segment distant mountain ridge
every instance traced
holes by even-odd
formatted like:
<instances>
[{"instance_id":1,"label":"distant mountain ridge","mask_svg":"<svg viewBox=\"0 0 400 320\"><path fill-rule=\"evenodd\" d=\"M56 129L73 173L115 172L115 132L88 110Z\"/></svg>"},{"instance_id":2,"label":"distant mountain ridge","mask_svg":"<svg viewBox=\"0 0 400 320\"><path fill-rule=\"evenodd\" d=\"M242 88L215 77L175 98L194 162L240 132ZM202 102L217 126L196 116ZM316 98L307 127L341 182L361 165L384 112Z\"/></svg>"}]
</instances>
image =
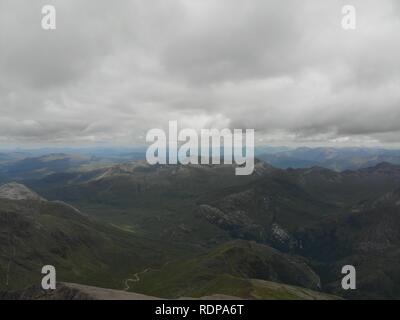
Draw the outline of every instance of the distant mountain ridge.
<instances>
[{"instance_id":1,"label":"distant mountain ridge","mask_svg":"<svg viewBox=\"0 0 400 320\"><path fill-rule=\"evenodd\" d=\"M331 169L337 171L341 171L351 169L357 169L371 167L382 162L388 162L394 164L400 164L400 150L396 150L376 148L328 148L324 147L314 148L302 147L296 149L270 153L259 153L258 157L276 167L283 168L305 168L315 166L319 166Z\"/></svg>"}]
</instances>

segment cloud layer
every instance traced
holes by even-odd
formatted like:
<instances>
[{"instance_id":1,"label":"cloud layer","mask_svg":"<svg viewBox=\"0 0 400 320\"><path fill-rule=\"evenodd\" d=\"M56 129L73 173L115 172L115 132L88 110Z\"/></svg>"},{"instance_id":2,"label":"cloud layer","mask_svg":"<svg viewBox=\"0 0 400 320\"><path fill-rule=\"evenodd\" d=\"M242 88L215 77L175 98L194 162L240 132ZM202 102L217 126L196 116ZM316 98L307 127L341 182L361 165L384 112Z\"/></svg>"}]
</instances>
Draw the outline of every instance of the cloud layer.
<instances>
[{"instance_id":1,"label":"cloud layer","mask_svg":"<svg viewBox=\"0 0 400 320\"><path fill-rule=\"evenodd\" d=\"M0 0L0 145L84 145L96 143L119 144L142 144L147 131L152 128L165 128L170 120L178 120L182 127L202 128L207 127L255 128L258 143L364 145L398 144L400 137L400 6L396 0L352 0L357 10L357 30L345 31L341 26L341 10L346 1L331 1L327 4L316 0L293 1L265 0L182 0L118 1L92 0L44 1ZM55 5L57 12L57 31L41 30L41 7L46 4Z\"/></svg>"}]
</instances>

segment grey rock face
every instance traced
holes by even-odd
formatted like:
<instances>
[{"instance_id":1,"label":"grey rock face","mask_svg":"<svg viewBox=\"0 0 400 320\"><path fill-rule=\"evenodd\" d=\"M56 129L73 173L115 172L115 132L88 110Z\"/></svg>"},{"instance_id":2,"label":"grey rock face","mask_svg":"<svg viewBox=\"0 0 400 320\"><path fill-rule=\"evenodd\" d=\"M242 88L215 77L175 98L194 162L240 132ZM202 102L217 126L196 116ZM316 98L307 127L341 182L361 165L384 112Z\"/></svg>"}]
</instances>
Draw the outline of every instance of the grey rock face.
<instances>
[{"instance_id":1,"label":"grey rock face","mask_svg":"<svg viewBox=\"0 0 400 320\"><path fill-rule=\"evenodd\" d=\"M36 193L25 186L21 184L14 182L10 183L8 183L1 186L0 187L0 198L12 200L36 200L45 201L45 199L40 196Z\"/></svg>"}]
</instances>

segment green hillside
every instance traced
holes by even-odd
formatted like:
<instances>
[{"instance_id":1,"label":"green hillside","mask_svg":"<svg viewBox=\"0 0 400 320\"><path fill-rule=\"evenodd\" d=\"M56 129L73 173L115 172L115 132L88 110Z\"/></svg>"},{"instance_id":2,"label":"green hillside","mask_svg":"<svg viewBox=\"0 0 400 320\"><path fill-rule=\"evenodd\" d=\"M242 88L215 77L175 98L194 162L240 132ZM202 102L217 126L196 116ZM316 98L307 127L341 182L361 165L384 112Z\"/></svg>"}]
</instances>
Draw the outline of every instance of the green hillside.
<instances>
[{"instance_id":1,"label":"green hillside","mask_svg":"<svg viewBox=\"0 0 400 320\"><path fill-rule=\"evenodd\" d=\"M129 232L123 231L108 225L96 222L65 203L44 201L0 199L0 289L20 289L31 284L40 284L42 266L48 264L56 266L58 280L76 282L120 289L124 287L124 280L133 272L138 271L147 266L161 264L179 253L179 247L168 247L161 243L139 237Z\"/></svg>"},{"instance_id":2,"label":"green hillside","mask_svg":"<svg viewBox=\"0 0 400 320\"><path fill-rule=\"evenodd\" d=\"M319 278L303 259L283 254L272 248L252 242L237 240L222 245L205 254L192 259L169 263L160 269L152 269L138 274L135 280L131 282L130 290L169 298L176 298L184 296L198 297L216 294L231 295L247 299L308 299L327 298L328 296L312 290L318 290L320 283Z\"/></svg>"}]
</instances>

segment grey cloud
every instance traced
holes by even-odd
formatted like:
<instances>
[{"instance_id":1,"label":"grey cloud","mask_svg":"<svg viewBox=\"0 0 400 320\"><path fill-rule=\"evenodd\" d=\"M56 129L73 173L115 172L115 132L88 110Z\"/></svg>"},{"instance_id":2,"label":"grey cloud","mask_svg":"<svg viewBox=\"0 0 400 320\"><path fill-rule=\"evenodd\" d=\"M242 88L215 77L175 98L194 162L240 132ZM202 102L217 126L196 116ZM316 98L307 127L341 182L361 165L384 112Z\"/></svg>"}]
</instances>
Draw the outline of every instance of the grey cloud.
<instances>
[{"instance_id":1,"label":"grey cloud","mask_svg":"<svg viewBox=\"0 0 400 320\"><path fill-rule=\"evenodd\" d=\"M236 80L269 76L292 71L297 55L289 54L298 44L298 40L301 36L301 12L296 5L291 6L282 2L272 1L255 2L251 1L212 1L208 0L198 4L192 4L193 8L197 7L204 12L200 18L195 14L192 21L188 21L188 27L179 32L167 46L164 58L169 72L177 73L186 79L203 82L215 82L227 80Z\"/></svg>"},{"instance_id":2,"label":"grey cloud","mask_svg":"<svg viewBox=\"0 0 400 320\"><path fill-rule=\"evenodd\" d=\"M181 126L197 128L208 126L256 129L258 138L268 141L307 143L313 141L330 143L372 141L379 143L398 143L400 128L400 41L400 11L396 0L354 0L358 15L358 28L354 32L341 29L341 7L348 2L337 0L322 4L316 0L295 1L261 0L226 0L120 1L113 3L103 0L54 0L42 1L0 0L0 127L1 141L16 144L72 144L105 142L130 144L141 143L147 130L156 127L165 128L170 120L178 120ZM43 4L54 4L57 10L57 30L52 33L40 29L40 9Z\"/></svg>"}]
</instances>

